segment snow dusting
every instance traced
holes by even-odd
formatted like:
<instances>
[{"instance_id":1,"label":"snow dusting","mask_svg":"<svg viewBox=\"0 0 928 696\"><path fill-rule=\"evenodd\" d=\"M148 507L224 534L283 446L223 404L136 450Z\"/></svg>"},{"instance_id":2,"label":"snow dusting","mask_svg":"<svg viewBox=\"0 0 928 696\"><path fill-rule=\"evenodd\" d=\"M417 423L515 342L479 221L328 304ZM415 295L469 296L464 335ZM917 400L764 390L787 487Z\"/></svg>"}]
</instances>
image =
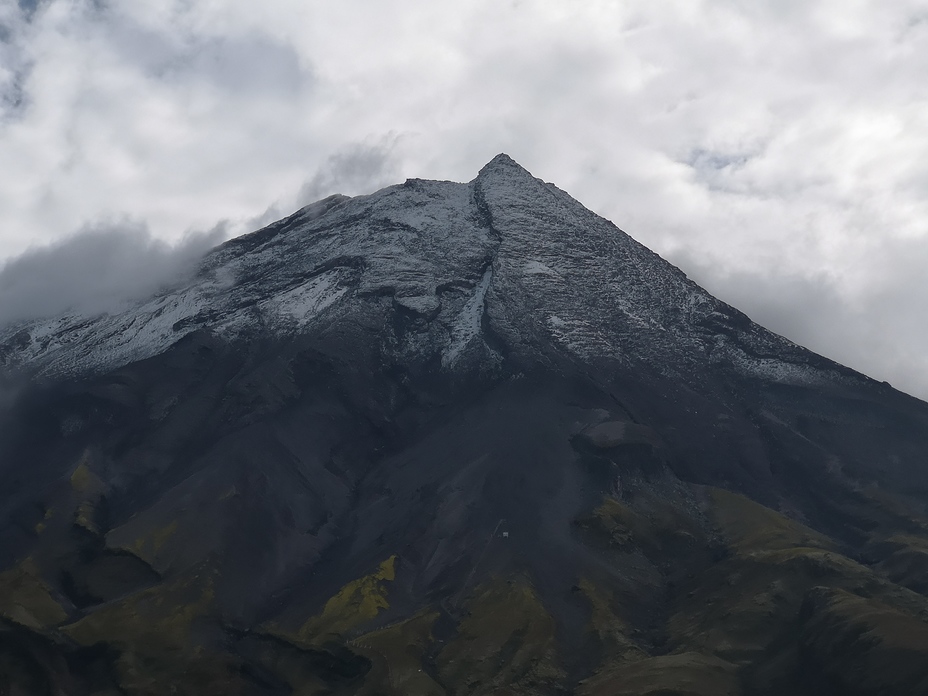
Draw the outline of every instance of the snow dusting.
<instances>
[{"instance_id":1,"label":"snow dusting","mask_svg":"<svg viewBox=\"0 0 928 696\"><path fill-rule=\"evenodd\" d=\"M493 276L493 271L490 266L484 273L482 278L475 288L473 293L464 305L455 319L450 331L451 337L450 342L442 357L442 367L452 367L464 350L481 331L484 309L485 297Z\"/></svg>"},{"instance_id":2,"label":"snow dusting","mask_svg":"<svg viewBox=\"0 0 928 696\"><path fill-rule=\"evenodd\" d=\"M739 373L774 381L806 384L837 377L841 368L771 333L707 293L670 264L555 187L538 180L504 154L487 163L475 180L465 184L412 179L365 197L329 197L263 229L220 246L204 258L199 274L186 284L114 313L97 316L67 315L0 328L0 368L50 376L100 372L163 352L189 333L203 330L225 341L249 340L256 335L287 340L337 323L347 332L383 326L384 353L399 361L439 362L444 370L467 369L462 356L473 346L486 348L478 359L502 359L489 345L495 341L505 344L508 359L533 362L540 353L586 363L635 360L662 374L688 376L695 366L733 366Z\"/></svg>"}]
</instances>

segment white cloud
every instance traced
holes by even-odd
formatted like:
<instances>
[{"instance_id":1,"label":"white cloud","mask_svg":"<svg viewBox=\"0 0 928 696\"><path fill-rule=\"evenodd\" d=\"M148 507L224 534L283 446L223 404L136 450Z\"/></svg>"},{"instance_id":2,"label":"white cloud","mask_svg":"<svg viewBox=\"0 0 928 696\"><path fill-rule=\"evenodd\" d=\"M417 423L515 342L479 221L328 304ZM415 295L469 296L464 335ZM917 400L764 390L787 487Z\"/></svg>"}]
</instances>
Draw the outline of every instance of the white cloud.
<instances>
[{"instance_id":1,"label":"white cloud","mask_svg":"<svg viewBox=\"0 0 928 696\"><path fill-rule=\"evenodd\" d=\"M908 301L921 285L917 272L899 273L928 237L928 12L925 0L765 0L750 3L716 0L554 2L550 0L475 0L465 3L353 0L339 2L163 0L140 3L43 0L32 15L7 2L0 11L0 259L63 236L83 225L123 215L146 221L155 238L172 240L227 219L229 233L239 233L335 188L354 194L410 176L467 180L497 152L506 151L539 176L554 182L659 252L711 272L726 300L741 306L764 302L780 284L796 293L814 293L826 283L848 331L813 347L837 357L855 335L867 370L916 375L923 369L916 335L906 329L922 309ZM827 324L824 308L796 297L796 325ZM900 349L888 358L880 332L898 335ZM726 282L725 278L758 278L758 282Z\"/></svg>"}]
</instances>

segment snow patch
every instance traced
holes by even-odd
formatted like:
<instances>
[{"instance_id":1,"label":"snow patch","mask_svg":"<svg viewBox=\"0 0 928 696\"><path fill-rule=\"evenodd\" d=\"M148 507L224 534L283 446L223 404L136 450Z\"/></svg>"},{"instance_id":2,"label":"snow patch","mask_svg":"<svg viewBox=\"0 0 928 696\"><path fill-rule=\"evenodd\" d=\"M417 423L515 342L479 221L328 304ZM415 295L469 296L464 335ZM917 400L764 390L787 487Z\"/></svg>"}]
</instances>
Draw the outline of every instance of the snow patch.
<instances>
[{"instance_id":1,"label":"snow patch","mask_svg":"<svg viewBox=\"0 0 928 696\"><path fill-rule=\"evenodd\" d=\"M762 358L752 357L739 352L732 355L734 367L743 374L754 377L758 377L779 383L799 385L817 384L826 381L822 372L808 365L788 362L775 358ZM829 373L830 381L834 381L835 375Z\"/></svg>"},{"instance_id":2,"label":"snow patch","mask_svg":"<svg viewBox=\"0 0 928 696\"><path fill-rule=\"evenodd\" d=\"M262 304L262 309L266 308L269 312L277 315L283 319L295 322L298 327L304 327L314 318L325 309L333 304L347 292L348 287L340 287L341 269L334 269L319 275L300 285L273 298Z\"/></svg>"},{"instance_id":3,"label":"snow patch","mask_svg":"<svg viewBox=\"0 0 928 696\"><path fill-rule=\"evenodd\" d=\"M546 325L553 339L576 355L582 358L589 358L607 356L616 357L616 352L611 344L587 322L575 319L566 319L557 315L549 315L546 320Z\"/></svg>"},{"instance_id":4,"label":"snow patch","mask_svg":"<svg viewBox=\"0 0 928 696\"><path fill-rule=\"evenodd\" d=\"M432 317L438 313L441 307L441 301L434 295L420 295L418 296L404 296L395 298L396 303L414 313L427 317Z\"/></svg>"},{"instance_id":5,"label":"snow patch","mask_svg":"<svg viewBox=\"0 0 928 696\"><path fill-rule=\"evenodd\" d=\"M543 275L555 278L559 280L563 280L562 276L542 262L535 260L531 260L522 265L522 271L524 275Z\"/></svg>"},{"instance_id":6,"label":"snow patch","mask_svg":"<svg viewBox=\"0 0 928 696\"><path fill-rule=\"evenodd\" d=\"M491 282L493 273L491 265L485 272L483 276L475 288L474 294L470 297L456 317L451 327L451 341L442 356L442 366L446 368L453 366L469 343L479 334L481 330L486 292Z\"/></svg>"}]
</instances>

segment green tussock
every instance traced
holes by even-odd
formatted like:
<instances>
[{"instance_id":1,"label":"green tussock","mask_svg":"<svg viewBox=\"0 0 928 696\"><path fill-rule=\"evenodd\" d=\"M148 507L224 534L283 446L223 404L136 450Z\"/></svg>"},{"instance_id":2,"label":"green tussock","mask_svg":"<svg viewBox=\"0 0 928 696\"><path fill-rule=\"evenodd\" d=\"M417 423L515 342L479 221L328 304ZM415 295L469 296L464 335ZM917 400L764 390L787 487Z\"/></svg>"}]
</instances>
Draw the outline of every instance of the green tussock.
<instances>
[{"instance_id":1,"label":"green tussock","mask_svg":"<svg viewBox=\"0 0 928 696\"><path fill-rule=\"evenodd\" d=\"M587 523L595 528L606 536L612 545L620 548L630 543L633 535L633 528L642 526L634 512L626 506L611 498L605 498L602 504L594 510L592 517Z\"/></svg>"},{"instance_id":2,"label":"green tussock","mask_svg":"<svg viewBox=\"0 0 928 696\"><path fill-rule=\"evenodd\" d=\"M458 626L458 635L438 654L437 663L442 683L454 686L453 694L544 694L554 692L563 682L564 672L557 655L555 640L555 623L528 582L522 579L507 581L497 579L478 588L473 599L466 605L467 613Z\"/></svg>"},{"instance_id":3,"label":"green tussock","mask_svg":"<svg viewBox=\"0 0 928 696\"><path fill-rule=\"evenodd\" d=\"M734 493L714 489L710 491L711 515L734 553L728 558L708 568L692 591L677 600L677 609L668 622L670 647L677 651L692 650L710 653L737 664L747 664L763 658L774 645L792 636L807 594L816 586L836 588L876 598L905 612L917 615L928 610L926 598L892 584L871 569L839 553L825 537L790 519Z\"/></svg>"},{"instance_id":4,"label":"green tussock","mask_svg":"<svg viewBox=\"0 0 928 696\"><path fill-rule=\"evenodd\" d=\"M580 696L737 696L742 693L736 666L714 657L692 652L679 654L653 657L623 665L615 670L597 675L583 682L576 693Z\"/></svg>"},{"instance_id":5,"label":"green tussock","mask_svg":"<svg viewBox=\"0 0 928 696\"><path fill-rule=\"evenodd\" d=\"M604 497L600 505L590 514L577 520L576 525L593 539L597 545L604 544L613 549L627 551L639 549L648 555L660 556L667 553L677 553L696 544L704 534L695 520L673 504L654 496L640 494L636 499L634 507L610 497Z\"/></svg>"},{"instance_id":6,"label":"green tussock","mask_svg":"<svg viewBox=\"0 0 928 696\"><path fill-rule=\"evenodd\" d=\"M590 630L596 635L606 654L607 662L612 663L641 659L648 656L629 637L632 627L616 613L613 594L609 589L598 586L586 578L581 578L577 585L591 605Z\"/></svg>"},{"instance_id":7,"label":"green tussock","mask_svg":"<svg viewBox=\"0 0 928 696\"><path fill-rule=\"evenodd\" d=\"M377 631L365 634L351 642L351 647L371 660L373 666L365 681L365 687L358 691L358 696L371 696L384 692L397 696L416 694L420 696L445 696L446 692L424 669L426 655L433 642L432 627L439 616L437 612L425 610L406 620Z\"/></svg>"},{"instance_id":8,"label":"green tussock","mask_svg":"<svg viewBox=\"0 0 928 696\"><path fill-rule=\"evenodd\" d=\"M191 648L190 629L195 620L209 614L214 596L214 579L209 571L203 570L172 583L143 590L117 602L102 607L76 622L62 628L63 632L81 645L91 645L103 641L122 646L138 646L144 650L185 650Z\"/></svg>"},{"instance_id":9,"label":"green tussock","mask_svg":"<svg viewBox=\"0 0 928 696\"><path fill-rule=\"evenodd\" d=\"M816 588L810 595L805 607L806 618L800 640L804 652L844 694L925 694L928 690L928 624L898 611L892 607L877 600L863 598L839 589Z\"/></svg>"},{"instance_id":10,"label":"green tussock","mask_svg":"<svg viewBox=\"0 0 928 696\"><path fill-rule=\"evenodd\" d=\"M736 493L716 488L710 488L711 516L734 552L741 554L786 549L797 547L811 547L825 549L834 549L834 544L825 536L779 513Z\"/></svg>"},{"instance_id":11,"label":"green tussock","mask_svg":"<svg viewBox=\"0 0 928 696\"><path fill-rule=\"evenodd\" d=\"M37 567L31 558L27 558L14 568L0 574L0 615L31 629L40 629L54 626L66 620L67 614L61 605L53 598L50 588L41 578Z\"/></svg>"},{"instance_id":12,"label":"green tussock","mask_svg":"<svg viewBox=\"0 0 928 696\"><path fill-rule=\"evenodd\" d=\"M296 633L301 642L312 644L321 644L333 638L346 635L353 630L376 617L381 611L389 608L387 583L395 579L396 556L393 555L381 563L377 570L373 573L348 583L334 596L327 601L320 615L309 619Z\"/></svg>"},{"instance_id":13,"label":"green tussock","mask_svg":"<svg viewBox=\"0 0 928 696\"><path fill-rule=\"evenodd\" d=\"M102 481L90 468L88 464L89 455L85 454L71 475L69 480L73 490L78 493L89 496L96 496L102 493L106 487Z\"/></svg>"},{"instance_id":14,"label":"green tussock","mask_svg":"<svg viewBox=\"0 0 928 696\"><path fill-rule=\"evenodd\" d=\"M928 542L925 538L911 535L893 535L883 540L871 542L866 554L878 562L878 569L892 581L928 596Z\"/></svg>"},{"instance_id":15,"label":"green tussock","mask_svg":"<svg viewBox=\"0 0 928 696\"><path fill-rule=\"evenodd\" d=\"M151 565L156 565L156 557L165 545L178 531L178 523L176 520L163 527L154 530L146 536L137 539L126 549L145 561Z\"/></svg>"},{"instance_id":16,"label":"green tussock","mask_svg":"<svg viewBox=\"0 0 928 696\"><path fill-rule=\"evenodd\" d=\"M80 620L61 629L63 633L80 645L90 646L105 642L120 652L115 664L120 687L132 696L152 696L171 692L172 687L182 694L226 695L242 693L243 683L229 668L227 658L206 653L192 636L192 628L197 621L211 620L215 579L211 570L202 570L171 583L140 591L120 601L103 606Z\"/></svg>"}]
</instances>

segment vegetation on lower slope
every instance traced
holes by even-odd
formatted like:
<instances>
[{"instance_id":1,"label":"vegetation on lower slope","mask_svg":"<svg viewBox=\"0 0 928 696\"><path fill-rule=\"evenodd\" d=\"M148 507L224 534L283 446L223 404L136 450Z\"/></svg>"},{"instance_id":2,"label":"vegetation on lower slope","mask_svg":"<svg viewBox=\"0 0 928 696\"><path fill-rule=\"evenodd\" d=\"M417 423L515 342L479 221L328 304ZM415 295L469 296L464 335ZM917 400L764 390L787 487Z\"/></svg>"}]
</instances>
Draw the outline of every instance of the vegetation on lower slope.
<instances>
[{"instance_id":1,"label":"vegetation on lower slope","mask_svg":"<svg viewBox=\"0 0 928 696\"><path fill-rule=\"evenodd\" d=\"M219 695L297 694L301 696L499 696L734 696L817 695L888 696L928 693L928 600L920 573L928 542L919 517L900 524L901 508L886 512L888 523L871 525L870 540L853 559L849 548L797 520L731 491L710 487L666 488L661 482L640 482L620 496L605 496L575 519L571 532L596 562L575 573L573 588L554 596L544 578L516 569L487 572L456 596L410 605L403 556L393 553L335 592L309 616L289 615L292 630L267 622L251 628L228 625L216 595L224 579L210 562L160 578L137 556L149 557L174 529L156 527L136 548L111 551L102 546L102 533L80 516L80 505L101 490L91 471L78 468L72 477L70 497L36 534L42 540L67 533L81 553L57 556L40 546L38 560L28 556L0 576L0 684L26 694L45 693L146 696L165 693ZM72 577L108 598L76 605L62 588L61 577ZM107 590L96 577L116 568L127 579ZM583 618L569 638L559 620L565 610Z\"/></svg>"},{"instance_id":2,"label":"vegetation on lower slope","mask_svg":"<svg viewBox=\"0 0 928 696\"><path fill-rule=\"evenodd\" d=\"M311 645L320 645L333 640L343 639L355 629L372 620L383 610L389 608L386 583L391 583L395 580L396 568L396 556L392 555L381 563L375 572L348 583L334 596L326 602L320 615L312 617L301 626L296 635L298 641Z\"/></svg>"},{"instance_id":3,"label":"vegetation on lower slope","mask_svg":"<svg viewBox=\"0 0 928 696\"><path fill-rule=\"evenodd\" d=\"M358 637L350 643L352 648L371 660L372 667L365 679L364 686L358 689L358 696L372 696L383 693L399 696L418 693L422 696L445 696L446 691L431 673L430 657L436 643L432 630L440 612L425 610L408 619Z\"/></svg>"},{"instance_id":4,"label":"vegetation on lower slope","mask_svg":"<svg viewBox=\"0 0 928 696\"><path fill-rule=\"evenodd\" d=\"M848 696L874 693L925 694L928 690L928 623L901 612L887 604L839 589L819 587L809 593L803 606L800 648L803 661L819 665L823 683ZM922 619L928 619L927 611Z\"/></svg>"},{"instance_id":5,"label":"vegetation on lower slope","mask_svg":"<svg viewBox=\"0 0 928 696\"><path fill-rule=\"evenodd\" d=\"M515 577L507 580L494 579L477 588L472 599L467 603L465 616L457 626L457 633L437 655L436 664L442 683L448 685L449 694L473 696L501 693L530 695L556 693L566 677L558 655L555 633L556 629L554 620L544 607L532 585L525 578Z\"/></svg>"},{"instance_id":6,"label":"vegetation on lower slope","mask_svg":"<svg viewBox=\"0 0 928 696\"><path fill-rule=\"evenodd\" d=\"M217 694L242 692L242 686L229 667L230 661L223 656L207 652L195 635L196 623L209 617L214 594L215 575L211 569L204 567L189 576L136 593L124 599L99 607L77 622L62 627L60 632L81 646L109 645L118 655L115 662L120 688L134 694L145 695L163 693L164 685L176 681L182 681L189 693Z\"/></svg>"},{"instance_id":7,"label":"vegetation on lower slope","mask_svg":"<svg viewBox=\"0 0 928 696\"><path fill-rule=\"evenodd\" d=\"M693 652L648 657L599 674L583 682L577 690L577 696L644 696L648 695L675 696L738 696L742 695L741 684L736 667L716 657Z\"/></svg>"},{"instance_id":8,"label":"vegetation on lower slope","mask_svg":"<svg viewBox=\"0 0 928 696\"><path fill-rule=\"evenodd\" d=\"M58 601L53 598L49 586L42 578L39 570L31 558L27 558L12 569L0 574L0 615L10 620L29 628L38 630L51 628L67 619L67 614Z\"/></svg>"}]
</instances>

